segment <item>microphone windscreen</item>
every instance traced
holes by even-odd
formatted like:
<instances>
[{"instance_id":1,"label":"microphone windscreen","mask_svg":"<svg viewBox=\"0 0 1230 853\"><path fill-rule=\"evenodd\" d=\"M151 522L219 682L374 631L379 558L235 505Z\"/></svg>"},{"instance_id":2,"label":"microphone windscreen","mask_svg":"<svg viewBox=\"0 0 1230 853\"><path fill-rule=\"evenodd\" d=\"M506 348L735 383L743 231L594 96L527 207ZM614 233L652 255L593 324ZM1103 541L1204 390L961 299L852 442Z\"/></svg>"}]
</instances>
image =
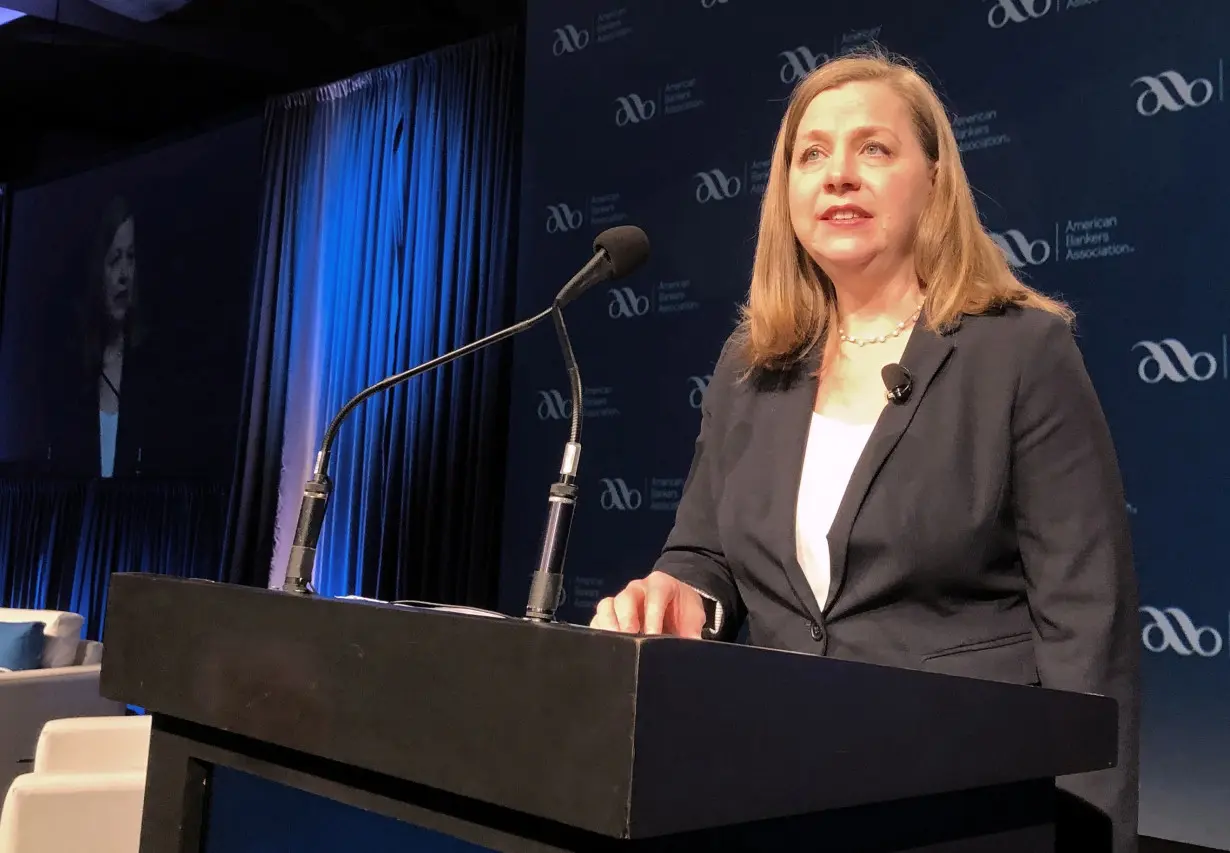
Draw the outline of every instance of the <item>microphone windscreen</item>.
<instances>
[{"instance_id":1,"label":"microphone windscreen","mask_svg":"<svg viewBox=\"0 0 1230 853\"><path fill-rule=\"evenodd\" d=\"M887 390L891 391L911 385L911 377L908 371L902 365L895 363L885 364L881 371L882 379Z\"/></svg>"},{"instance_id":2,"label":"microphone windscreen","mask_svg":"<svg viewBox=\"0 0 1230 853\"><path fill-rule=\"evenodd\" d=\"M623 225L610 228L600 233L594 241L594 251L604 250L609 259L613 278L621 278L631 273L645 263L650 253L650 244L647 236L641 228L631 225Z\"/></svg>"}]
</instances>

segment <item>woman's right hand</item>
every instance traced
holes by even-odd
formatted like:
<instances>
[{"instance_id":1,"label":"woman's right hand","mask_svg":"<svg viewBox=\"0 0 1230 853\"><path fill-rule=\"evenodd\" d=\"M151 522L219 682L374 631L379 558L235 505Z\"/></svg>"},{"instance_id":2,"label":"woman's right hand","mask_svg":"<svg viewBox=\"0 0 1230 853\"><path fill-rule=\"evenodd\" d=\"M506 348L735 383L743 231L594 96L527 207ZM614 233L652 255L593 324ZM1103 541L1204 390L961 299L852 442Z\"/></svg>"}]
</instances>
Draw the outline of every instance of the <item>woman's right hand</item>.
<instances>
[{"instance_id":1,"label":"woman's right hand","mask_svg":"<svg viewBox=\"0 0 1230 853\"><path fill-rule=\"evenodd\" d=\"M663 572L655 571L646 577L632 581L619 594L600 600L589 627L601 630L652 635L661 634L700 639L706 622L706 615L702 596L694 589Z\"/></svg>"}]
</instances>

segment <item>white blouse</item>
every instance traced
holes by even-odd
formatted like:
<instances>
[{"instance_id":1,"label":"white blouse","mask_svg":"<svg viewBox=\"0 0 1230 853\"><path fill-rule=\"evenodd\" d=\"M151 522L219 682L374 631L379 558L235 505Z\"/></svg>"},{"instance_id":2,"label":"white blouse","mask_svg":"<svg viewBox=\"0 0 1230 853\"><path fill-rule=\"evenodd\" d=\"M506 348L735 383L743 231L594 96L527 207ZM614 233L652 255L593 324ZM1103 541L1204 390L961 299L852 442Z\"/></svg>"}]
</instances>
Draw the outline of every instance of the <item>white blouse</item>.
<instances>
[{"instance_id":1,"label":"white blouse","mask_svg":"<svg viewBox=\"0 0 1230 853\"><path fill-rule=\"evenodd\" d=\"M829 595L831 578L828 534L854 468L874 427L874 423L849 423L813 413L804 458L796 512L796 556L821 608L825 608Z\"/></svg>"},{"instance_id":2,"label":"white blouse","mask_svg":"<svg viewBox=\"0 0 1230 853\"><path fill-rule=\"evenodd\" d=\"M100 425L100 451L101 477L108 478L113 476L114 461L118 426L118 413L108 413L99 409Z\"/></svg>"}]
</instances>

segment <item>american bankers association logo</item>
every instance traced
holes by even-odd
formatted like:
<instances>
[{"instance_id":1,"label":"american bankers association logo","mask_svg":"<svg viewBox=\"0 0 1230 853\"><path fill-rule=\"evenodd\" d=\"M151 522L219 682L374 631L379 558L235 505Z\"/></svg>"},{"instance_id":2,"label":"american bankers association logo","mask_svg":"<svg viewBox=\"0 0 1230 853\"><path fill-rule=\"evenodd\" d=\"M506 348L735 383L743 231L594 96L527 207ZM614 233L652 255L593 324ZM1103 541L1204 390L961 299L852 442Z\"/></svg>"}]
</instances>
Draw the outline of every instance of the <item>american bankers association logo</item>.
<instances>
[{"instance_id":1,"label":"american bankers association logo","mask_svg":"<svg viewBox=\"0 0 1230 853\"><path fill-rule=\"evenodd\" d=\"M626 285L609 289L608 315L613 320L629 320L652 315L656 316L685 314L697 311L701 306L700 301L692 296L692 282L688 278L668 281L658 281L657 286L647 294L632 286Z\"/></svg>"},{"instance_id":2,"label":"american bankers association logo","mask_svg":"<svg viewBox=\"0 0 1230 853\"><path fill-rule=\"evenodd\" d=\"M1147 384L1157 384L1165 381L1174 383L1205 382L1218 376L1219 366L1217 357L1211 351L1199 350L1193 351L1181 341L1175 338L1164 338L1157 341L1149 340L1138 341L1132 346L1133 351L1141 350L1143 354L1137 366L1138 377ZM1230 347L1230 337L1222 335L1221 370L1222 378L1226 378L1226 371L1230 366L1230 362L1227 358L1227 351Z\"/></svg>"},{"instance_id":3,"label":"american bankers association logo","mask_svg":"<svg viewBox=\"0 0 1230 853\"><path fill-rule=\"evenodd\" d=\"M570 419L572 410L571 399L566 397L558 389L538 390L539 400L537 411L540 420L561 420Z\"/></svg>"},{"instance_id":4,"label":"american bankers association logo","mask_svg":"<svg viewBox=\"0 0 1230 853\"><path fill-rule=\"evenodd\" d=\"M799 46L792 49L780 51L779 55L783 60L779 73L779 78L783 84L791 85L801 80L830 58L828 54L818 51L814 51L807 46Z\"/></svg>"},{"instance_id":5,"label":"american bankers association logo","mask_svg":"<svg viewBox=\"0 0 1230 853\"><path fill-rule=\"evenodd\" d=\"M685 479L677 477L663 478L655 477L643 479L634 485L621 477L609 477L598 480L600 492L599 503L603 510L614 512L634 512L644 508L651 512L673 512L677 510L682 494Z\"/></svg>"},{"instance_id":6,"label":"american bankers association logo","mask_svg":"<svg viewBox=\"0 0 1230 853\"><path fill-rule=\"evenodd\" d=\"M704 397L712 378L712 374L707 374L702 376L693 375L688 378L689 390L689 406L694 409L700 409L703 403Z\"/></svg>"},{"instance_id":7,"label":"american bankers association logo","mask_svg":"<svg viewBox=\"0 0 1230 853\"><path fill-rule=\"evenodd\" d=\"M1225 646L1223 635L1211 626L1197 626L1194 620L1183 610L1175 607L1161 609L1143 605L1139 610L1146 621L1142 631L1142 642L1146 650L1155 653L1173 653L1181 656L1210 658L1219 655Z\"/></svg>"},{"instance_id":8,"label":"american bankers association logo","mask_svg":"<svg viewBox=\"0 0 1230 853\"><path fill-rule=\"evenodd\" d=\"M572 401L569 393L555 388L537 390L537 415L540 421L570 420L572 416ZM583 417L589 419L618 417L620 413L614 402L614 390L611 386L583 387L582 397Z\"/></svg>"},{"instance_id":9,"label":"american bankers association logo","mask_svg":"<svg viewBox=\"0 0 1230 853\"><path fill-rule=\"evenodd\" d=\"M630 286L611 288L609 292L611 298L608 307L609 316L613 319L627 319L643 316L649 313L651 307L649 297L638 293Z\"/></svg>"},{"instance_id":10,"label":"american bankers association logo","mask_svg":"<svg viewBox=\"0 0 1230 853\"><path fill-rule=\"evenodd\" d=\"M574 208L565 203L547 205L546 231L550 234L572 232L580 228L584 223L584 213L579 209Z\"/></svg>"},{"instance_id":11,"label":"american bankers association logo","mask_svg":"<svg viewBox=\"0 0 1230 853\"><path fill-rule=\"evenodd\" d=\"M571 24L567 24L554 30L554 38L552 48L553 55L557 57L581 51L589 46L591 35L588 29L579 28Z\"/></svg>"},{"instance_id":12,"label":"american bankers association logo","mask_svg":"<svg viewBox=\"0 0 1230 853\"><path fill-rule=\"evenodd\" d=\"M695 197L697 202L703 204L728 200L741 194L743 187L743 181L739 175L728 175L721 169L716 168L695 173L696 187Z\"/></svg>"},{"instance_id":13,"label":"american bankers association logo","mask_svg":"<svg viewBox=\"0 0 1230 853\"><path fill-rule=\"evenodd\" d=\"M583 52L592 45L605 45L625 39L634 33L634 28L629 21L628 8L620 6L598 14L590 20L591 26L579 27L572 23L563 24L551 30L552 44L552 54L557 58Z\"/></svg>"},{"instance_id":14,"label":"american bankers association logo","mask_svg":"<svg viewBox=\"0 0 1230 853\"><path fill-rule=\"evenodd\" d=\"M614 99L616 127L625 127L644 124L654 120L660 114L666 116L675 116L703 108L706 103L702 95L702 82L699 78L694 77L669 82L654 89L648 95L637 92L623 94Z\"/></svg>"},{"instance_id":15,"label":"american bankers association logo","mask_svg":"<svg viewBox=\"0 0 1230 853\"><path fill-rule=\"evenodd\" d=\"M1217 68L1209 72L1208 76L1186 75L1174 69L1168 69L1152 74L1136 77L1132 82L1133 88L1139 90L1136 102L1136 110L1141 116L1152 117L1162 113L1174 113L1206 106L1215 99L1220 102L1224 100L1224 61L1219 59Z\"/></svg>"},{"instance_id":16,"label":"american bankers association logo","mask_svg":"<svg viewBox=\"0 0 1230 853\"><path fill-rule=\"evenodd\" d=\"M1023 23L1040 18L1052 11L1055 3L1062 0L990 0L993 4L988 14L988 24L995 29L1000 29L1011 23Z\"/></svg>"},{"instance_id":17,"label":"american bankers association logo","mask_svg":"<svg viewBox=\"0 0 1230 853\"><path fill-rule=\"evenodd\" d=\"M693 187L693 196L696 203L706 205L728 201L745 196L752 199L762 196L767 190L772 161L767 159L748 161L735 165L727 163L717 167L707 168L692 173Z\"/></svg>"},{"instance_id":18,"label":"american bankers association logo","mask_svg":"<svg viewBox=\"0 0 1230 853\"><path fill-rule=\"evenodd\" d=\"M1025 24L1045 17L1052 12L1062 13L1085 7L1097 6L1102 0L986 0L992 4L987 16L987 24L993 29L1000 30L1010 25Z\"/></svg>"},{"instance_id":19,"label":"american bankers association logo","mask_svg":"<svg viewBox=\"0 0 1230 853\"><path fill-rule=\"evenodd\" d=\"M657 114L657 102L651 98L646 98L634 92L617 97L615 101L616 106L615 121L616 125L620 127L639 124L652 120Z\"/></svg>"},{"instance_id":20,"label":"american bankers association logo","mask_svg":"<svg viewBox=\"0 0 1230 853\"><path fill-rule=\"evenodd\" d=\"M600 504L601 508L608 511L634 511L640 509L643 502L643 495L640 489L632 487L622 478L601 478L600 483L601 487Z\"/></svg>"},{"instance_id":21,"label":"american bankers association logo","mask_svg":"<svg viewBox=\"0 0 1230 853\"><path fill-rule=\"evenodd\" d=\"M1019 229L1009 229L1002 232L993 232L989 235L1003 253L1011 266L1018 268L1045 264L1051 257L1052 251L1049 241L1040 238L1032 239Z\"/></svg>"},{"instance_id":22,"label":"american bankers association logo","mask_svg":"<svg viewBox=\"0 0 1230 853\"><path fill-rule=\"evenodd\" d=\"M1051 233L1045 237L1040 235L1041 228L1031 229L1011 228L988 232L1011 266L1018 269L1034 267L1053 262L1069 262L1102 260L1135 253L1136 247L1123 236L1123 225L1117 214L1100 214L1080 219L1070 218L1049 223Z\"/></svg>"},{"instance_id":23,"label":"american bankers association logo","mask_svg":"<svg viewBox=\"0 0 1230 853\"><path fill-rule=\"evenodd\" d=\"M1000 128L1001 121L998 109L985 109L956 115L952 119L953 128L959 151L964 153L994 148L1012 143L1012 137Z\"/></svg>"}]
</instances>

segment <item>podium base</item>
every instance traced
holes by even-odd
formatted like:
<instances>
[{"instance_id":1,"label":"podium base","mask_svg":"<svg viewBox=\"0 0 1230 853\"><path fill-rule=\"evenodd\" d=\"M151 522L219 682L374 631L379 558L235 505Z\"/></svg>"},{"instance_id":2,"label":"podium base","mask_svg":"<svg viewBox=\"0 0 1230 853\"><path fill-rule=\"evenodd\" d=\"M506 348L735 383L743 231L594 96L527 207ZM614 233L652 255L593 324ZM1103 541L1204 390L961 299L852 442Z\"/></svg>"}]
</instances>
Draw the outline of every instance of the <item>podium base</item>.
<instances>
[{"instance_id":1,"label":"podium base","mask_svg":"<svg viewBox=\"0 0 1230 853\"><path fill-rule=\"evenodd\" d=\"M822 849L828 853L1051 853L1054 849L1054 788L1052 780L1021 783L650 838L612 838L207 727L154 714L141 842L142 853L173 851L212 853L223 839L251 840L253 851L275 846L307 853L336 849L336 834L345 831L360 848L368 835L402 837L386 818L405 824L405 838L415 838L413 849L449 851L499 851L503 853L662 853L684 851L755 853ZM255 777L250 784L287 786L274 814L264 800L227 795L222 787L242 776ZM276 840L252 831L259 818L280 833ZM249 816L220 806L243 799ZM227 853L249 853L229 840ZM321 808L319 797L343 808Z\"/></svg>"}]
</instances>

